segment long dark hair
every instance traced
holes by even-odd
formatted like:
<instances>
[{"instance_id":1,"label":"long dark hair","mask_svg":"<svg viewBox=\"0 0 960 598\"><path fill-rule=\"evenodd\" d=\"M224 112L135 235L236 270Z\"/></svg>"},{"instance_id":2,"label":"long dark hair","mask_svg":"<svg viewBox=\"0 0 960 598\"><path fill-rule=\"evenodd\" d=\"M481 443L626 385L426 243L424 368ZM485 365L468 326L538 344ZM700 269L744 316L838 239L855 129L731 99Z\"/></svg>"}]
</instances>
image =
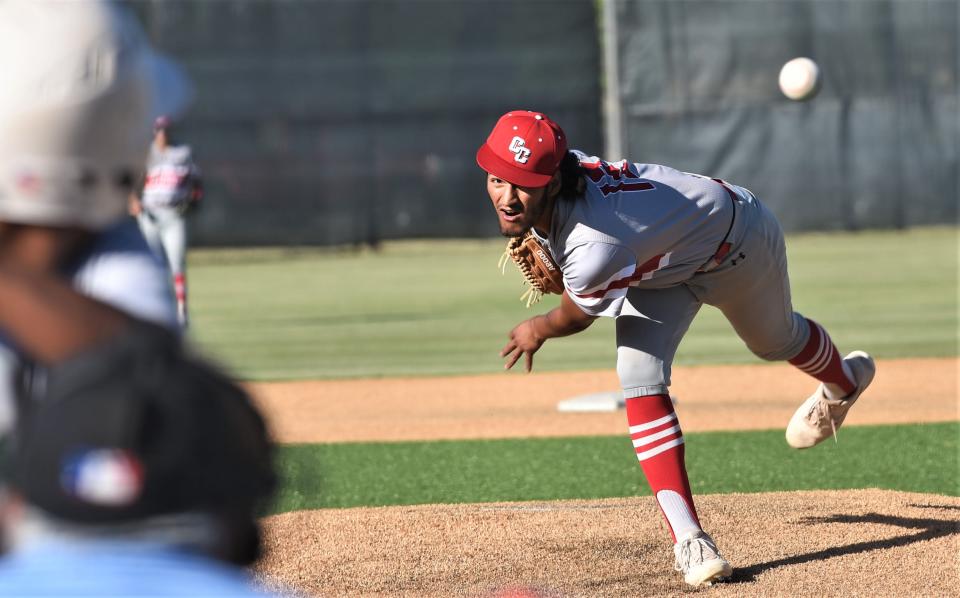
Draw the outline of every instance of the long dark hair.
<instances>
[{"instance_id":1,"label":"long dark hair","mask_svg":"<svg viewBox=\"0 0 960 598\"><path fill-rule=\"evenodd\" d=\"M574 200L582 196L585 191L584 170L580 165L579 160L573 152L568 151L561 162L559 169L561 176L561 185L558 197L570 200Z\"/></svg>"}]
</instances>

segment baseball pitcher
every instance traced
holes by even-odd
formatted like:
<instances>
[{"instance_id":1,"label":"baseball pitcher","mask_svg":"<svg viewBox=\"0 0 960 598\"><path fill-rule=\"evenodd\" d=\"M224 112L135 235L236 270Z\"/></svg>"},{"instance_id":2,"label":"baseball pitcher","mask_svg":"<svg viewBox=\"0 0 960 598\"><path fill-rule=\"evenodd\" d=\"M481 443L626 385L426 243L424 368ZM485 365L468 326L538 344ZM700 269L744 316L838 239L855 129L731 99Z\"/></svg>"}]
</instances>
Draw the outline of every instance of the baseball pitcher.
<instances>
[{"instance_id":1,"label":"baseball pitcher","mask_svg":"<svg viewBox=\"0 0 960 598\"><path fill-rule=\"evenodd\" d=\"M720 309L749 349L764 360L786 360L821 382L815 393L799 407L787 426L786 441L794 448L809 448L836 433L850 408L874 378L875 364L869 355L858 350L842 358L823 327L792 310L783 233L772 213L747 189L722 180L683 172L664 166L623 161L611 163L568 148L563 130L542 113L516 110L502 116L477 154L477 164L487 173L486 188L496 212L502 234L511 238L507 252L531 284L528 305L545 292L561 293L560 307L526 320L512 329L502 353L508 369L523 357L528 372L532 367L534 355L546 340L580 332L601 316L616 318L617 371L624 394L630 435L643 471L673 535L676 566L688 584L697 586L730 577L732 569L708 534L701 529L685 467L683 435L668 393L673 355L694 317L705 302Z\"/></svg>"},{"instance_id":2,"label":"baseball pitcher","mask_svg":"<svg viewBox=\"0 0 960 598\"><path fill-rule=\"evenodd\" d=\"M171 273L180 325L186 329L188 322L186 275L186 255L187 241L185 215L189 210L198 206L203 194L201 172L193 160L191 146L174 144L171 138L171 119L164 115L157 118L154 124L154 139L151 145L141 197L131 196L131 211L136 217L145 238L156 253L164 257Z\"/></svg>"}]
</instances>

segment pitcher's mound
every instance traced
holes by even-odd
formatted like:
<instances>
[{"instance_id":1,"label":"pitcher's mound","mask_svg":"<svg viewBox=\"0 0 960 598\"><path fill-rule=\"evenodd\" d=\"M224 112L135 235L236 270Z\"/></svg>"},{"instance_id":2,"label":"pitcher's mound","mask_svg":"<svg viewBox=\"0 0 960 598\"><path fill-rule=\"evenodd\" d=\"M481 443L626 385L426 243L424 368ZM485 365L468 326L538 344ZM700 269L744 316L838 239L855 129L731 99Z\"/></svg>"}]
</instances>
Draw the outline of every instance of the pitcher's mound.
<instances>
[{"instance_id":1,"label":"pitcher's mound","mask_svg":"<svg viewBox=\"0 0 960 598\"><path fill-rule=\"evenodd\" d=\"M281 514L264 519L267 554L257 573L266 581L318 596L676 596L702 591L714 596L956 596L960 587L957 558L960 553L960 498L876 490L835 491L701 496L696 499L702 522L735 569L732 581L700 590L688 589L674 570L671 540L652 497L531 503L511 503L316 510Z\"/></svg>"}]
</instances>

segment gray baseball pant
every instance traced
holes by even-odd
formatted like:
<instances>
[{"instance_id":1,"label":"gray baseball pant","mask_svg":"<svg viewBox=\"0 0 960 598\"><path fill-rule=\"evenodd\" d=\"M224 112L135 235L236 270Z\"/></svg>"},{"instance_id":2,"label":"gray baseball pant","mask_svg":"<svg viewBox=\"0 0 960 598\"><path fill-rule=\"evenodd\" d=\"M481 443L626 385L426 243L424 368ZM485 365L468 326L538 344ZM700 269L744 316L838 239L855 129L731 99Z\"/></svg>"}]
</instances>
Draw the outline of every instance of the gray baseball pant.
<instances>
[{"instance_id":1,"label":"gray baseball pant","mask_svg":"<svg viewBox=\"0 0 960 598\"><path fill-rule=\"evenodd\" d=\"M630 289L623 310L616 320L617 370L625 398L668 393L672 362L680 342L703 303L719 308L749 349L760 358L773 361L790 359L799 353L809 339L809 329L804 317L793 311L791 299L783 232L774 215L757 200L738 202L734 224L727 241L732 242L732 249L721 264L711 271L698 273L681 285L660 289Z\"/></svg>"}]
</instances>

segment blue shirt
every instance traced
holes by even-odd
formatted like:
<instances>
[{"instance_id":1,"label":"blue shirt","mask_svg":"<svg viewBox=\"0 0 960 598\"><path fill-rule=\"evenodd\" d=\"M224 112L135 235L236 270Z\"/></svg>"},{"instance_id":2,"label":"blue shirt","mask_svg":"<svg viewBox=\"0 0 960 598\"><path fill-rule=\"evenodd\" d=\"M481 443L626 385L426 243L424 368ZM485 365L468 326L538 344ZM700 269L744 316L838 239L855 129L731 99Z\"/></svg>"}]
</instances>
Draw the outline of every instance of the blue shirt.
<instances>
[{"instance_id":1,"label":"blue shirt","mask_svg":"<svg viewBox=\"0 0 960 598\"><path fill-rule=\"evenodd\" d=\"M89 540L81 542L46 541L0 558L0 596L45 597L171 597L212 597L263 598L271 595L256 588L243 570L197 554L161 545L131 542Z\"/></svg>"},{"instance_id":2,"label":"blue shirt","mask_svg":"<svg viewBox=\"0 0 960 598\"><path fill-rule=\"evenodd\" d=\"M150 249L134 219L125 217L97 235L84 253L76 258L64 274L78 292L108 304L135 317L162 325L171 330L179 331L169 272L164 264ZM0 329L0 437L13 425L15 402L12 380L20 362L19 351Z\"/></svg>"},{"instance_id":3,"label":"blue shirt","mask_svg":"<svg viewBox=\"0 0 960 598\"><path fill-rule=\"evenodd\" d=\"M66 275L78 292L108 304L133 316L165 326L172 330L179 330L169 273L164 263L151 250L134 219L125 217L98 235L84 254L77 257Z\"/></svg>"}]
</instances>

